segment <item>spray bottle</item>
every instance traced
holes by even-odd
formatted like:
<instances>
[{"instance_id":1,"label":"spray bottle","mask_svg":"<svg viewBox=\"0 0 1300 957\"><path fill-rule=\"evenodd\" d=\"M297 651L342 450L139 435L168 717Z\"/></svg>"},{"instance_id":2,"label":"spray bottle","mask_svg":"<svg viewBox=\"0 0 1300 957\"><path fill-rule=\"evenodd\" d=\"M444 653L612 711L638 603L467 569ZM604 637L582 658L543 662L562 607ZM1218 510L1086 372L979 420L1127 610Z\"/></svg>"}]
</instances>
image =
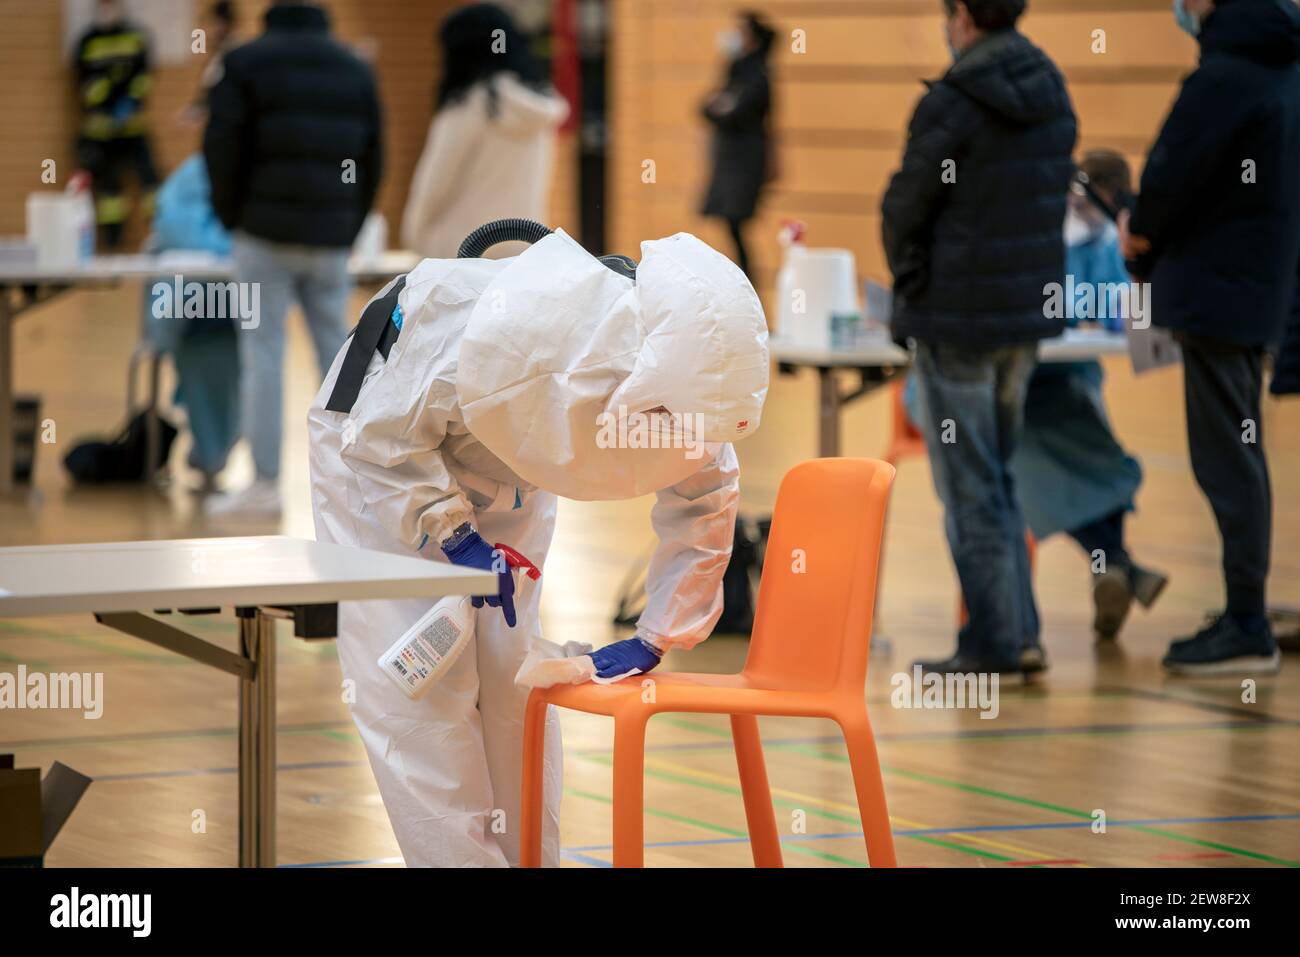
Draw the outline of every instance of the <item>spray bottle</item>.
<instances>
[{"instance_id":1,"label":"spray bottle","mask_svg":"<svg viewBox=\"0 0 1300 957\"><path fill-rule=\"evenodd\" d=\"M778 234L778 241L784 250L783 261L776 278L777 321L776 334L789 339L795 326L794 309L797 261L805 252L804 239L807 229L803 222L791 219L784 219Z\"/></svg>"},{"instance_id":2,"label":"spray bottle","mask_svg":"<svg viewBox=\"0 0 1300 957\"><path fill-rule=\"evenodd\" d=\"M409 699L418 700L448 672L475 636L475 611L469 596L449 596L440 600L378 658L377 665ZM497 543L494 547L506 561L509 568L522 568L531 580L540 579L541 571L531 561L510 547Z\"/></svg>"}]
</instances>

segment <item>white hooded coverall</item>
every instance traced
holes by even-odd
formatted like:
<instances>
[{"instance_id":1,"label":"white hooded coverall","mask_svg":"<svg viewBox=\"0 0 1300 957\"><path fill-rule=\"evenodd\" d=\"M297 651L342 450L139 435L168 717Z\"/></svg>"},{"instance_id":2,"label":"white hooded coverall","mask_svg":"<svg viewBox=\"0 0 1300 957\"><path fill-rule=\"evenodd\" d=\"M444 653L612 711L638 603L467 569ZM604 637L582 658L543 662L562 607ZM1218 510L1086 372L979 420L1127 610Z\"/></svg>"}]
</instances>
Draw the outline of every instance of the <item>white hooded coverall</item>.
<instances>
[{"instance_id":1,"label":"white hooded coverall","mask_svg":"<svg viewBox=\"0 0 1300 957\"><path fill-rule=\"evenodd\" d=\"M652 521L659 540L648 574L648 603L637 630L663 650L691 647L708 636L722 609L720 583L730 555L738 496L738 464L728 438L741 438L757 428L768 383L767 327L754 289L730 261L687 233L644 244L636 282L615 273L559 231L512 259L425 260L409 274L397 300L403 321L386 359L376 349L350 412L326 409L349 347L339 352L309 413L312 496L318 540L445 561L439 546L461 523L471 522L488 543L508 543L544 570L539 583L517 575L517 626L509 629L499 608L478 608L474 644L421 700L409 701L381 671L376 658L435 601L341 602L337 643L343 675L354 684L353 713L405 861L412 866L502 866L518 864L523 713L529 690L513 683L520 664L540 635L539 599L559 495L588 500L628 498L655 492ZM608 448L597 439L601 412L661 408L687 414L686 448ZM557 865L561 759L558 719L548 716L542 861Z\"/></svg>"}]
</instances>

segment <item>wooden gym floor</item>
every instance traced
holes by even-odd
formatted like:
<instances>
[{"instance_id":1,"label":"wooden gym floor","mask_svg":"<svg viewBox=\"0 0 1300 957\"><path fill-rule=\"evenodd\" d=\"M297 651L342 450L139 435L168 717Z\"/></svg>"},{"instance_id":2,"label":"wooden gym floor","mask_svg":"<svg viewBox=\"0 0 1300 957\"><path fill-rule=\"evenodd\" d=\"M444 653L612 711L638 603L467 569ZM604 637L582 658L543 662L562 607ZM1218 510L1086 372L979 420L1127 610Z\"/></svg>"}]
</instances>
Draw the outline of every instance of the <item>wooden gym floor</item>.
<instances>
[{"instance_id":1,"label":"wooden gym floor","mask_svg":"<svg viewBox=\"0 0 1300 957\"><path fill-rule=\"evenodd\" d=\"M1089 634L1088 568L1073 544L1061 538L1041 545L1037 581L1052 671L1029 686L1007 682L996 721L972 711L896 710L889 705L890 677L919 655L946 652L953 641L956 589L925 460L902 463L891 510L880 624L893 652L873 657L867 692L882 758L900 863L907 866L1296 866L1300 859L1300 675L1293 659L1246 704L1237 680L1166 679L1157 664L1170 637L1191 631L1220 602L1217 535L1187 466L1178 370L1135 379L1121 362L1109 363L1107 392L1118 433L1141 457L1148 475L1130 529L1131 549L1143 561L1172 573L1172 584L1153 613L1136 612L1117 646L1097 647ZM100 720L49 710L0 712L0 752L16 752L20 767L63 762L97 779L48 858L51 866L231 865L236 851L236 682L81 617L0 621L0 670L103 671L107 703ZM33 495L0 504L0 545L270 532L274 527L205 525L194 498L178 484L165 493L73 490L59 461L79 438L116 429L123 414L126 362L138 328L139 288L70 294L20 318L16 331L18 392L40 392L57 441L42 448ZM287 866L398 865L401 860L340 692L334 643L305 644L282 632L279 641L279 860ZM725 717L664 715L650 722L646 771L648 866L749 866L745 824ZM845 751L833 724L811 720L761 719L768 765L789 866L866 866ZM614 594L626 568L649 544L648 499L627 503L565 504L548 568L544 626L551 639L609 640ZM565 713L564 855L566 866L609 866L611 725L603 718ZM767 513L782 472L813 453L815 383L807 376L775 379L761 432L741 445L745 512ZM1264 426L1276 491L1272 601L1300 607L1300 402L1269 403ZM311 536L302 414L317 384L306 336L295 318L286 381L285 534ZM845 454L879 455L886 444L887 400L882 394L851 408L845 420ZM720 635L666 665L680 670L736 670L745 656L744 642ZM235 638L229 620L187 619L187 624L229 644ZM242 454L230 473L234 481L248 477ZM197 834L191 823L201 809L207 827Z\"/></svg>"}]
</instances>

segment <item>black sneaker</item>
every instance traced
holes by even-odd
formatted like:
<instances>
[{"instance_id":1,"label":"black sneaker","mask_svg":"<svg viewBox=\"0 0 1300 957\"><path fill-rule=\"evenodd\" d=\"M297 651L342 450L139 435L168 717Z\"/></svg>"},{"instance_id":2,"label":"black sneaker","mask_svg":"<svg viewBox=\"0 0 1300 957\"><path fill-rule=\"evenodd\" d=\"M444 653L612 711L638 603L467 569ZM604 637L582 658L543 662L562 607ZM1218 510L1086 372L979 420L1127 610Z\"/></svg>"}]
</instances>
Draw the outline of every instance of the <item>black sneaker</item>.
<instances>
[{"instance_id":1,"label":"black sneaker","mask_svg":"<svg viewBox=\"0 0 1300 957\"><path fill-rule=\"evenodd\" d=\"M921 660L914 662L914 667L919 666L924 674L935 673L939 674L998 673L1019 673L1023 670L1019 661L1010 661L981 658L959 652L946 659L929 661Z\"/></svg>"},{"instance_id":2,"label":"black sneaker","mask_svg":"<svg viewBox=\"0 0 1300 957\"><path fill-rule=\"evenodd\" d=\"M1112 564L1107 570L1093 575L1094 631L1100 640L1114 640L1128 615L1135 596L1129 567Z\"/></svg>"},{"instance_id":3,"label":"black sneaker","mask_svg":"<svg viewBox=\"0 0 1300 957\"><path fill-rule=\"evenodd\" d=\"M1030 646L1021 650L1019 661L1019 670L1026 676L1045 672L1048 668L1048 662L1042 646Z\"/></svg>"},{"instance_id":4,"label":"black sneaker","mask_svg":"<svg viewBox=\"0 0 1300 957\"><path fill-rule=\"evenodd\" d=\"M1235 675L1275 674L1280 668L1281 656L1273 637L1271 629L1267 624L1256 633L1248 633L1242 630L1235 620L1225 614L1218 617L1194 636L1174 641L1161 664L1172 674L1209 677Z\"/></svg>"}]
</instances>

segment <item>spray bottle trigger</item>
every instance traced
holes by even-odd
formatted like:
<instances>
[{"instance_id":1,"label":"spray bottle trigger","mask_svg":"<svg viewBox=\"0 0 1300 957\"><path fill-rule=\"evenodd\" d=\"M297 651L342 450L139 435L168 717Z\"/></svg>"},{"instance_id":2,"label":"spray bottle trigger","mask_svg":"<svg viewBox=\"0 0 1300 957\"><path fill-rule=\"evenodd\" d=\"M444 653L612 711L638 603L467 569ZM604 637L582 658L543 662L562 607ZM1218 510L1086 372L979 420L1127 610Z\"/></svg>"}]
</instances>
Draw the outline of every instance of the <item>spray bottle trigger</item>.
<instances>
[{"instance_id":1,"label":"spray bottle trigger","mask_svg":"<svg viewBox=\"0 0 1300 957\"><path fill-rule=\"evenodd\" d=\"M529 578L535 581L541 578L541 570L529 559L511 547L502 543L495 543L494 548L504 555L510 568L521 568Z\"/></svg>"}]
</instances>

